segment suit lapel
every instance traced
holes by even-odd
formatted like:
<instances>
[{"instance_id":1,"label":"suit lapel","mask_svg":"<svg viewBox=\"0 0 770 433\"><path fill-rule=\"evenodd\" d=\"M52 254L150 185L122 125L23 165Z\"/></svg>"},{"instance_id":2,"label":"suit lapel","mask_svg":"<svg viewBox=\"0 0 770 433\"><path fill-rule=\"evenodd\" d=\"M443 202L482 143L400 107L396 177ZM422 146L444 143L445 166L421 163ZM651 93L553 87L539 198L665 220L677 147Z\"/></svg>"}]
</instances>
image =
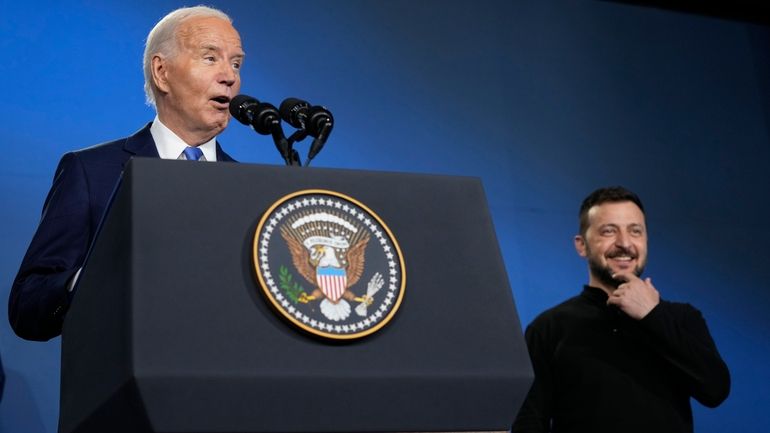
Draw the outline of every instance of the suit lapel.
<instances>
[{"instance_id":1,"label":"suit lapel","mask_svg":"<svg viewBox=\"0 0 770 433\"><path fill-rule=\"evenodd\" d=\"M228 162L237 162L237 161L224 152L218 142L216 142L216 149L217 161Z\"/></svg>"},{"instance_id":2,"label":"suit lapel","mask_svg":"<svg viewBox=\"0 0 770 433\"><path fill-rule=\"evenodd\" d=\"M151 134L150 129L152 122L151 122L131 136L127 138L123 148L127 152L136 157L151 157L158 158L160 157L156 146ZM217 161L232 162L237 162L225 152L224 152L218 142L216 144L216 149Z\"/></svg>"},{"instance_id":3,"label":"suit lapel","mask_svg":"<svg viewBox=\"0 0 770 433\"><path fill-rule=\"evenodd\" d=\"M151 122L131 136L127 138L123 149L134 156L141 157L150 157L159 158L159 154L151 134L150 130Z\"/></svg>"}]
</instances>

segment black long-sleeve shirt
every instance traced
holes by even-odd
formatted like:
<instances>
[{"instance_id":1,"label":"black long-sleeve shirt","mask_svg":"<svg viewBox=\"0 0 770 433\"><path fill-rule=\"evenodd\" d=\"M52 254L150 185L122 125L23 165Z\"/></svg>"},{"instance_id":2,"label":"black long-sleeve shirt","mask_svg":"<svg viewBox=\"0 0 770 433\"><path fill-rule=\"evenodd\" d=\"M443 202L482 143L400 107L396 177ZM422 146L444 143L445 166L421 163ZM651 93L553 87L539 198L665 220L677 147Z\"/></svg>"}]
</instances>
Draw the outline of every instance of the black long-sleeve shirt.
<instances>
[{"instance_id":1,"label":"black long-sleeve shirt","mask_svg":"<svg viewBox=\"0 0 770 433\"><path fill-rule=\"evenodd\" d=\"M641 320L634 320L614 306L607 306L607 294L600 289L586 286L581 294L539 315L526 329L526 338L535 373L535 380L512 428L512 433L529 432L613 432L693 432L690 396L709 408L718 406L729 395L730 379L727 367L721 358L700 312L689 304L662 301Z\"/></svg>"}]
</instances>

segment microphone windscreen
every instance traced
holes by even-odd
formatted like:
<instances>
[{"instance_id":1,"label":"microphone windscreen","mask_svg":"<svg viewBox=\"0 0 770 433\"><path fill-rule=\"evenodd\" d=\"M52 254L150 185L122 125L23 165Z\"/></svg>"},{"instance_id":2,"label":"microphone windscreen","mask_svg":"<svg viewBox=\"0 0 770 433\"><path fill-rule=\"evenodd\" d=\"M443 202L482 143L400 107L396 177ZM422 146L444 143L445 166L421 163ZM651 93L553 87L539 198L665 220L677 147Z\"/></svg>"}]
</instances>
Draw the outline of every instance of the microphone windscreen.
<instances>
[{"instance_id":1,"label":"microphone windscreen","mask_svg":"<svg viewBox=\"0 0 770 433\"><path fill-rule=\"evenodd\" d=\"M309 102L296 98L287 98L280 104L279 111L281 118L292 126L299 129L305 129L305 119L307 116L306 112L309 106Z\"/></svg>"},{"instance_id":2,"label":"microphone windscreen","mask_svg":"<svg viewBox=\"0 0 770 433\"><path fill-rule=\"evenodd\" d=\"M250 125L252 120L248 110L249 107L259 104L259 101L252 97L243 94L235 96L230 102L229 109L232 116L245 125Z\"/></svg>"}]
</instances>

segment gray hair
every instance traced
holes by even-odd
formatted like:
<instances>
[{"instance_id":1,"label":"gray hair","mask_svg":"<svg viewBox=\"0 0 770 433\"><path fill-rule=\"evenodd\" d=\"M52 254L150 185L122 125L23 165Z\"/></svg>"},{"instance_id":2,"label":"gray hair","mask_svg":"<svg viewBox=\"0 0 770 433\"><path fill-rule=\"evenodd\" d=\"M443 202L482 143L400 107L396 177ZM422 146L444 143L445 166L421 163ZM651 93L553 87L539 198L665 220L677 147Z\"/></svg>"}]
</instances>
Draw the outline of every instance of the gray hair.
<instances>
[{"instance_id":1,"label":"gray hair","mask_svg":"<svg viewBox=\"0 0 770 433\"><path fill-rule=\"evenodd\" d=\"M152 76L152 58L157 54L167 58L173 58L177 53L178 48L177 39L177 29L186 19L200 17L217 17L232 23L232 19L222 11L208 6L195 6L177 9L171 12L161 19L148 34L143 57L144 87L147 104L154 107L156 88Z\"/></svg>"}]
</instances>

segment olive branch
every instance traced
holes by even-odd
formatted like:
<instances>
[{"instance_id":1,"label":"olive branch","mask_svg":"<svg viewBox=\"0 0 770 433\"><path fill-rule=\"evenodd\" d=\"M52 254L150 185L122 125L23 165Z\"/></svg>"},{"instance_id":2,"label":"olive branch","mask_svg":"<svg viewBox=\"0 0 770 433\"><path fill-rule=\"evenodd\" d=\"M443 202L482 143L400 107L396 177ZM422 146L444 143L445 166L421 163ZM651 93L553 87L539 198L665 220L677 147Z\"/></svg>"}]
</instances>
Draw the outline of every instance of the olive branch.
<instances>
[{"instance_id":1,"label":"olive branch","mask_svg":"<svg viewBox=\"0 0 770 433\"><path fill-rule=\"evenodd\" d=\"M283 265L279 267L279 285L289 299L295 304L299 303L300 296L305 292L302 286L296 281L295 282L287 267Z\"/></svg>"}]
</instances>

